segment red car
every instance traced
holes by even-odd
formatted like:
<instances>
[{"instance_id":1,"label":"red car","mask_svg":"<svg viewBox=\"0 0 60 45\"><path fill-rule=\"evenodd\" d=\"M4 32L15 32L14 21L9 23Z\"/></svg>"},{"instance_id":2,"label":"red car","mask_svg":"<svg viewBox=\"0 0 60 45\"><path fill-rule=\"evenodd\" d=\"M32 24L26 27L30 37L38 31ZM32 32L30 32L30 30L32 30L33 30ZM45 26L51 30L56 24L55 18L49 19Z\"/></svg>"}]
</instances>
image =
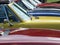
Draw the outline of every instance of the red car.
<instances>
[{"instance_id":1,"label":"red car","mask_svg":"<svg viewBox=\"0 0 60 45\"><path fill-rule=\"evenodd\" d=\"M35 29L23 28L19 28L21 29L11 30L9 34L10 35L4 36L0 36L0 45L60 45L60 30L48 29Z\"/></svg>"},{"instance_id":2,"label":"red car","mask_svg":"<svg viewBox=\"0 0 60 45\"><path fill-rule=\"evenodd\" d=\"M38 7L47 8L60 8L60 4L56 3L44 3L42 4L38 4Z\"/></svg>"}]
</instances>

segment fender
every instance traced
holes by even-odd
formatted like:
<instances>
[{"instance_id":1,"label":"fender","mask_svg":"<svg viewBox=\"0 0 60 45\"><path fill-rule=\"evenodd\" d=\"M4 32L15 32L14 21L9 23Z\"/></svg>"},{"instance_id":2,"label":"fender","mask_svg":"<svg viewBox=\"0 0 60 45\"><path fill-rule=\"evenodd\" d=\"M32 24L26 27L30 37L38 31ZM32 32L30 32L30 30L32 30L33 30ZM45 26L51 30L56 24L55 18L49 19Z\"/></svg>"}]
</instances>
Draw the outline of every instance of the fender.
<instances>
[{"instance_id":1,"label":"fender","mask_svg":"<svg viewBox=\"0 0 60 45\"><path fill-rule=\"evenodd\" d=\"M38 7L45 8L60 8L60 4L56 3L44 3L42 4L38 4Z\"/></svg>"}]
</instances>

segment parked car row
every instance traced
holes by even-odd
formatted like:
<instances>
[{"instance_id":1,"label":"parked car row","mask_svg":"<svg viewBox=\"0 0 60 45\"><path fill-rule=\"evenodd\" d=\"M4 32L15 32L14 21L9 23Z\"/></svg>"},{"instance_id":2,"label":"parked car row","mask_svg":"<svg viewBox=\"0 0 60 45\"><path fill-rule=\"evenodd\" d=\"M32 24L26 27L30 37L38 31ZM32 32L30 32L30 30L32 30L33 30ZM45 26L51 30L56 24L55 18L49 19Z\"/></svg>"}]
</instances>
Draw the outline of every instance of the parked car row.
<instances>
[{"instance_id":1,"label":"parked car row","mask_svg":"<svg viewBox=\"0 0 60 45\"><path fill-rule=\"evenodd\" d=\"M0 44L4 44L3 45L7 44L8 45L8 44L11 45L21 45L19 44L23 45L27 44L28 45L32 45L30 44L38 45L36 44L41 45L46 45L44 44L49 45L60 45L60 4L52 3L43 3L41 2L42 0L38 1L40 0L12 0L14 1L10 0L11 2L8 3L8 4L4 2L5 3L1 3L0 8ZM47 0L45 1L49 2ZM44 1L46 0L43 0ZM14 2L15 1L17 2Z\"/></svg>"}]
</instances>

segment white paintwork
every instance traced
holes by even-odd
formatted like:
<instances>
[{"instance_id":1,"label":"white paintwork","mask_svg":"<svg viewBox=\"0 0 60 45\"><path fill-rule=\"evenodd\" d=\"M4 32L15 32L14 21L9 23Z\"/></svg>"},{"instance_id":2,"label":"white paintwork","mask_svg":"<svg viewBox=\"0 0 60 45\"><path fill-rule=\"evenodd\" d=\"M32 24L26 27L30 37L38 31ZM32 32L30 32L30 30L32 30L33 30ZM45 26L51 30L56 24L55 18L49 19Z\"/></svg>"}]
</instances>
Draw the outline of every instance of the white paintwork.
<instances>
[{"instance_id":1,"label":"white paintwork","mask_svg":"<svg viewBox=\"0 0 60 45\"><path fill-rule=\"evenodd\" d=\"M8 36L7 36L3 37L5 36L0 36L0 43L18 43L16 42L21 43L30 43L28 42L32 43L36 43L34 42L38 43L42 43L40 42L45 43L55 43L60 44L60 38L50 37L45 37L37 36L33 36L21 35L10 35Z\"/></svg>"}]
</instances>

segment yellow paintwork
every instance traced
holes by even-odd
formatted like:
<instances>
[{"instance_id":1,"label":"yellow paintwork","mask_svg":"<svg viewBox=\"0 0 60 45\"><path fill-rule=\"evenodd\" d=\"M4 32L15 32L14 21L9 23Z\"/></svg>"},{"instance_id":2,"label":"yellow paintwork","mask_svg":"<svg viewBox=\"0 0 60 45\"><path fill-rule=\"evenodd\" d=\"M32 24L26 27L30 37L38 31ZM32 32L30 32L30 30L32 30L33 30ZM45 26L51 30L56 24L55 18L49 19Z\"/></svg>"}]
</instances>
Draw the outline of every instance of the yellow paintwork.
<instances>
[{"instance_id":1,"label":"yellow paintwork","mask_svg":"<svg viewBox=\"0 0 60 45\"><path fill-rule=\"evenodd\" d=\"M14 23L14 25L10 27L8 24L4 24L4 27L7 28L21 28L19 27L28 28L47 28L56 29L60 29L60 23L52 23L46 22L48 23L44 22L46 23L38 22L28 22L26 23Z\"/></svg>"},{"instance_id":2,"label":"yellow paintwork","mask_svg":"<svg viewBox=\"0 0 60 45\"><path fill-rule=\"evenodd\" d=\"M39 19L32 20L30 22L27 22L28 25L31 25L32 27L35 27L35 28L37 27L37 28L51 28L51 29L60 29L60 17L54 17L52 18L52 17L45 16L44 18L43 16ZM55 20L56 19L56 20ZM33 25L33 26L32 25Z\"/></svg>"},{"instance_id":3,"label":"yellow paintwork","mask_svg":"<svg viewBox=\"0 0 60 45\"><path fill-rule=\"evenodd\" d=\"M60 29L60 17L53 17L53 19L51 20L52 17L51 18L45 17L42 16L40 19L35 19L35 20L32 20L27 22L20 22L20 23L15 23L14 21L13 26L10 27L8 23L4 24L4 26L5 28L19 28L22 27L22 28L51 28L51 29ZM54 18L56 18L54 19ZM44 18L44 19L43 19ZM45 18L46 18L46 19ZM56 19L56 20L55 20Z\"/></svg>"},{"instance_id":4,"label":"yellow paintwork","mask_svg":"<svg viewBox=\"0 0 60 45\"><path fill-rule=\"evenodd\" d=\"M36 19L36 17L32 17L32 20L24 21L20 18L20 19L23 21L19 23L15 22L11 22L13 23L13 26L9 26L9 24L7 23L3 25L5 29L6 28L21 28L19 27L26 28L45 28L56 29L60 29L60 17L56 17L48 16L40 16L39 19ZM13 3L9 5L8 4L9 8ZM15 12L12 8L11 10L15 13ZM1 23L0 26L2 25ZM17 13L16 14L17 16ZM18 17L19 17L19 16L18 15Z\"/></svg>"}]
</instances>

